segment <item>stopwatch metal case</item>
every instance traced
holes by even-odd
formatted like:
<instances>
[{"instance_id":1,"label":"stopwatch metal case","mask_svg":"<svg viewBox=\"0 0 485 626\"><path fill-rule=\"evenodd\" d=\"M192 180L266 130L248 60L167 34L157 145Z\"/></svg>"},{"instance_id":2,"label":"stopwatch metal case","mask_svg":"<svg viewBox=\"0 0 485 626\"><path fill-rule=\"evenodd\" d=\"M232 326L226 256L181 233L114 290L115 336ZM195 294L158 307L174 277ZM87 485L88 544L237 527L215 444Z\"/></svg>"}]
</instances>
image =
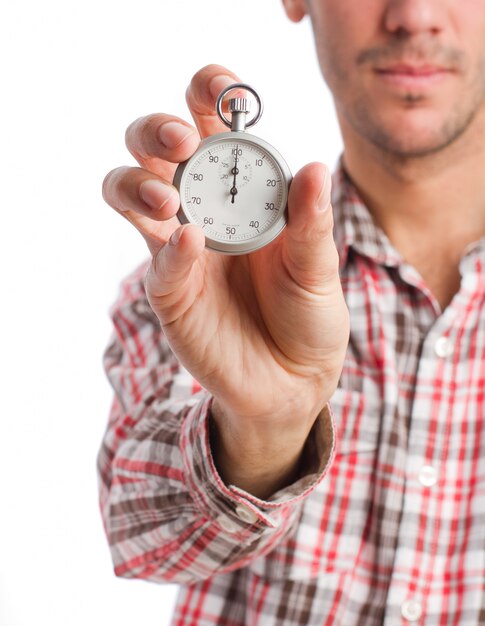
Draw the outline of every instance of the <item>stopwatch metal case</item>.
<instances>
[{"instance_id":1,"label":"stopwatch metal case","mask_svg":"<svg viewBox=\"0 0 485 626\"><path fill-rule=\"evenodd\" d=\"M283 208L274 222L263 232L248 240L227 242L212 238L206 234L205 239L206 247L225 254L236 255L249 253L264 247L279 235L287 224L287 209L289 188L292 180L292 174L286 162L279 152L269 143L258 137L244 131L257 123L262 115L263 105L261 98L254 88L244 83L235 83L227 87L220 93L216 103L216 110L222 122L233 130L217 134L204 139L192 157L183 163L179 164L174 177L173 183L179 191L185 188L186 176L193 162L211 146L227 142L257 146L267 153L278 169L281 176L281 184L282 195L281 204ZM243 98L237 98L230 101L230 110L233 114L231 121L226 118L222 110L222 102L225 95L230 91L239 88L244 89L252 93L257 101L258 111L250 121L246 121L246 114L250 111L249 103ZM190 215L189 211L183 208L185 200L182 193L180 193L180 205L177 216L181 224L194 223L200 226Z\"/></svg>"},{"instance_id":2,"label":"stopwatch metal case","mask_svg":"<svg viewBox=\"0 0 485 626\"><path fill-rule=\"evenodd\" d=\"M184 174L193 161L201 154L205 152L210 145L218 144L226 140L239 143L256 144L270 154L279 170L283 181L282 189L283 195L282 204L285 208L277 219L264 233L247 241L226 243L206 236L206 247L216 251L231 255L238 255L252 252L268 244L279 235L286 226L287 220L288 191L292 180L292 174L285 160L272 145L257 136L237 131L232 131L213 135L203 140L197 150L190 159L180 164L177 169L172 183L181 191L185 182ZM197 224L182 207L183 199L181 194L181 204L176 216L182 224L193 223Z\"/></svg>"}]
</instances>

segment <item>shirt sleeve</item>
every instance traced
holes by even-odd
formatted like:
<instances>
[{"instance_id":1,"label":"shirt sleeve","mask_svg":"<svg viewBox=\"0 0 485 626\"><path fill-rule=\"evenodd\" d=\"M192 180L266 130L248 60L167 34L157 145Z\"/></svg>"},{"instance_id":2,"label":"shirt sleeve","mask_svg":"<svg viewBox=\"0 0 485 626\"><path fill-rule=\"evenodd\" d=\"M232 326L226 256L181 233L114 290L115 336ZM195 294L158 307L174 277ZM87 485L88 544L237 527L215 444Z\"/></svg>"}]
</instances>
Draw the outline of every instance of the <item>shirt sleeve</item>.
<instances>
[{"instance_id":1,"label":"shirt sleeve","mask_svg":"<svg viewBox=\"0 0 485 626\"><path fill-rule=\"evenodd\" d=\"M225 485L215 467L210 446L211 417L210 410L212 398L177 361L163 335L158 319L149 306L144 289L144 276L148 267L147 261L122 282L118 298L110 310L114 331L104 355L104 368L115 393L106 430L97 459L100 507L116 575L169 583L191 583L205 579L216 573L238 569L270 551L296 527L303 501L323 479L332 461L335 448L335 427L328 404L318 417L306 442L296 482L262 500L232 485Z\"/></svg>"}]
</instances>

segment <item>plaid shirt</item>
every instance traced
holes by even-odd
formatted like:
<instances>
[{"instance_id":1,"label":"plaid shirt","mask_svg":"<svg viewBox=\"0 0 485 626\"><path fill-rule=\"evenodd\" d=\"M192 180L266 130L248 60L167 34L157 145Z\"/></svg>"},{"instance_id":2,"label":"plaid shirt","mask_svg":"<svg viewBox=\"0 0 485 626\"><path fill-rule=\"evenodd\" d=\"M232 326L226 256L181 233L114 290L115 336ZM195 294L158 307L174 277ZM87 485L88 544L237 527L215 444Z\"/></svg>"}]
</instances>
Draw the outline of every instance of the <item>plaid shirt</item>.
<instances>
[{"instance_id":1,"label":"plaid shirt","mask_svg":"<svg viewBox=\"0 0 485 626\"><path fill-rule=\"evenodd\" d=\"M308 438L304 476L264 502L220 480L211 456L209 436L210 397L175 359L147 302L143 285L147 262L123 282L119 297L111 310L114 332L103 362L116 395L98 460L101 510L117 576L181 584L173 626L370 626L415 623L440 626L485 624L485 238L466 249L460 263L461 287L444 313L414 268L406 263L372 219L341 167L334 177L335 238L340 255L341 279L351 318L350 342L338 388Z\"/></svg>"}]
</instances>

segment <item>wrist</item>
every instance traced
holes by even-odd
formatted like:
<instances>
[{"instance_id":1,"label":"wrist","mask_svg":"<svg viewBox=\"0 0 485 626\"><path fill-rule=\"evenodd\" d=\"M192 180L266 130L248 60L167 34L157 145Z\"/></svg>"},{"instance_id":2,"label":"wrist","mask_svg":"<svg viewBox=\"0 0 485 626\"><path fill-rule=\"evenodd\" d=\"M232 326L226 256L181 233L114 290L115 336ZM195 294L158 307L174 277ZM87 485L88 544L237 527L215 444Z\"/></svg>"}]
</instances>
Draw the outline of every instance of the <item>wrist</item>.
<instances>
[{"instance_id":1,"label":"wrist","mask_svg":"<svg viewBox=\"0 0 485 626\"><path fill-rule=\"evenodd\" d=\"M286 443L296 442L300 440L305 440L317 417L328 401L321 400L310 406L306 402L287 400L282 407L276 407L269 413L241 414L219 398L214 397L211 404L211 412L214 423L228 441L234 441L239 446L257 451L268 449L272 447L281 448Z\"/></svg>"},{"instance_id":2,"label":"wrist","mask_svg":"<svg viewBox=\"0 0 485 626\"><path fill-rule=\"evenodd\" d=\"M256 421L234 415L214 398L211 410L211 445L214 461L222 480L228 485L234 485L259 497L264 498L295 481L298 477L302 452L314 423L325 403L310 415L272 416L266 420L260 417Z\"/></svg>"}]
</instances>

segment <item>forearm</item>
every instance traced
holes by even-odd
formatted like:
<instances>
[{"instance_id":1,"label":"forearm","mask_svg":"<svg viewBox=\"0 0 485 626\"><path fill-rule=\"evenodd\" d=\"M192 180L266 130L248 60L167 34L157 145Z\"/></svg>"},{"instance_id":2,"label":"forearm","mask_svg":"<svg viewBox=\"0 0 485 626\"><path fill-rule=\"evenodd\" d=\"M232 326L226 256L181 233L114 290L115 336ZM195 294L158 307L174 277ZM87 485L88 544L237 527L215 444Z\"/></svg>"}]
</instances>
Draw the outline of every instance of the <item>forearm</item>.
<instances>
[{"instance_id":1,"label":"forearm","mask_svg":"<svg viewBox=\"0 0 485 626\"><path fill-rule=\"evenodd\" d=\"M267 499L274 493L293 483L303 475L302 470L304 465L302 457L309 434L322 407L314 408L308 413L312 417L307 417L307 409L301 408L302 412L295 421L295 413L289 418L270 423L260 419L255 423L239 420L227 412L217 400L213 400L211 412L211 448L217 470L225 484L235 486L260 499Z\"/></svg>"},{"instance_id":2,"label":"forearm","mask_svg":"<svg viewBox=\"0 0 485 626\"><path fill-rule=\"evenodd\" d=\"M136 416L137 426L125 439L113 456L104 454L110 447L110 430L106 435L99 459L102 511L116 575L129 578L142 578L156 582L189 584L210 577L216 573L243 567L274 547L288 534L298 517L299 501L282 502L277 506L266 507L264 502L253 503L250 509L244 496L222 487L215 473L208 445L207 421L210 399L201 394L199 402L190 408L183 408L183 402L166 401L144 409ZM123 416L117 407L110 417L114 429ZM251 519L241 516L240 509L255 512ZM105 484L103 478L112 475L111 485ZM283 508L285 513L279 522L279 515ZM207 550L208 537L211 549Z\"/></svg>"}]
</instances>

